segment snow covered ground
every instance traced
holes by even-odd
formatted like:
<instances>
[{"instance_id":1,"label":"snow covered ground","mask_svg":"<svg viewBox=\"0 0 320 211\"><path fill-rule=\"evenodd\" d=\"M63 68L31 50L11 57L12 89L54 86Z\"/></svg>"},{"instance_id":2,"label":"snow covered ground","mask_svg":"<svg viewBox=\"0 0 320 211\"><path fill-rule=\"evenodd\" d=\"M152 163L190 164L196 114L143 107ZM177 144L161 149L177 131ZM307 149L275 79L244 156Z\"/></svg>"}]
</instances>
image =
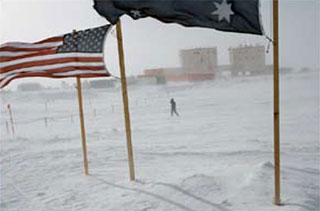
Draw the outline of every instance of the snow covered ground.
<instances>
[{"instance_id":1,"label":"snow covered ground","mask_svg":"<svg viewBox=\"0 0 320 211\"><path fill-rule=\"evenodd\" d=\"M273 136L273 87L272 76L251 77L198 83L170 84L161 86L129 86L131 121L136 175L137 181L133 182L129 181L125 133L120 89L100 90L84 90L84 97L89 166L90 176L84 176L83 169L80 131L76 90L62 91L47 91L40 93L19 93L1 94L1 161L0 211L7 211L172 211L298 211L302 210L318 211L320 206L319 193L320 189L319 144L319 72L310 72L281 75L280 81L281 115L281 198L284 206L276 206L272 204L274 195ZM16 134L12 136L9 116L5 106L10 103L13 111ZM171 117L169 100L174 96L180 117ZM7 131L6 120L10 126Z\"/></svg>"}]
</instances>

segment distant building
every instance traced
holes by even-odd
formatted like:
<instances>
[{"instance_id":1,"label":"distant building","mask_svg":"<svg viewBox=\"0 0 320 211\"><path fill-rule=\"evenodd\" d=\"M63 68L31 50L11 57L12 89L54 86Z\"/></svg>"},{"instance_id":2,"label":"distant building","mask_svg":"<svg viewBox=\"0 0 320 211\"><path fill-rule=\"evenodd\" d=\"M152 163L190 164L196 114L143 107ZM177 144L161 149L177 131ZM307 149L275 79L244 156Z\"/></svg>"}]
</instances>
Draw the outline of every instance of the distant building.
<instances>
[{"instance_id":1,"label":"distant building","mask_svg":"<svg viewBox=\"0 0 320 211\"><path fill-rule=\"evenodd\" d=\"M38 91L44 88L38 83L24 83L19 85L18 84L17 90L20 91Z\"/></svg>"},{"instance_id":2,"label":"distant building","mask_svg":"<svg viewBox=\"0 0 320 211\"><path fill-rule=\"evenodd\" d=\"M230 66L230 70L232 75L234 76L243 75L248 75L246 74L252 75L265 74L270 72L270 68L267 67L265 61L265 47L261 45L251 46L253 45L246 45L242 46L242 45L238 47L233 47L229 48Z\"/></svg>"},{"instance_id":3,"label":"distant building","mask_svg":"<svg viewBox=\"0 0 320 211\"><path fill-rule=\"evenodd\" d=\"M158 76L154 75L148 75L150 76L143 75L139 75L141 76L131 76L127 78L127 81L128 85L158 85L165 84L166 82L165 78L163 76L159 75Z\"/></svg>"},{"instance_id":4,"label":"distant building","mask_svg":"<svg viewBox=\"0 0 320 211\"><path fill-rule=\"evenodd\" d=\"M155 73L154 74L153 69L150 69L151 72L147 71L148 72L147 74L149 75L143 74L145 75L131 76L127 77L127 83L129 86L132 85L158 85L165 84L166 82L165 78L164 78L163 74L159 73ZM156 68L155 70L157 70Z\"/></svg>"},{"instance_id":5,"label":"distant building","mask_svg":"<svg viewBox=\"0 0 320 211\"><path fill-rule=\"evenodd\" d=\"M144 70L144 76L163 76L165 75L164 71L165 73L165 68L158 68L156 69L148 69Z\"/></svg>"},{"instance_id":6,"label":"distant building","mask_svg":"<svg viewBox=\"0 0 320 211\"><path fill-rule=\"evenodd\" d=\"M115 87L116 84L116 80L110 80L112 79L106 80L108 79L105 79L101 80L94 80L90 81L90 88L98 89L107 88L111 88Z\"/></svg>"},{"instance_id":7,"label":"distant building","mask_svg":"<svg viewBox=\"0 0 320 211\"><path fill-rule=\"evenodd\" d=\"M299 72L308 72L312 70L311 68L307 67L303 67L301 68L300 68Z\"/></svg>"},{"instance_id":8,"label":"distant building","mask_svg":"<svg viewBox=\"0 0 320 211\"><path fill-rule=\"evenodd\" d=\"M215 73L217 70L217 63L218 65L217 56L217 50L214 46L213 48L199 48L183 50L180 51L180 58L182 66L182 67L186 73Z\"/></svg>"},{"instance_id":9,"label":"distant building","mask_svg":"<svg viewBox=\"0 0 320 211\"><path fill-rule=\"evenodd\" d=\"M180 50L180 59L182 67L166 68L148 69L144 71L144 76L149 77L157 77L165 80L166 81L197 81L212 80L216 78L217 72L217 48L197 48L195 49Z\"/></svg>"}]
</instances>

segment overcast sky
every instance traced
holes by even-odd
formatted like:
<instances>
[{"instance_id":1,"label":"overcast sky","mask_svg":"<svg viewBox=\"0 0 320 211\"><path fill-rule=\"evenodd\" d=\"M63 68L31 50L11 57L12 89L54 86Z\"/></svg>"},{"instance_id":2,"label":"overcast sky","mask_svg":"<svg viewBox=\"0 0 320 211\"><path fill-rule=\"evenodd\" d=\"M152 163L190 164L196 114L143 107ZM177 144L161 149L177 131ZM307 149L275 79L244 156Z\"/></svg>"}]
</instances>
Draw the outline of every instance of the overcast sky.
<instances>
[{"instance_id":1,"label":"overcast sky","mask_svg":"<svg viewBox=\"0 0 320 211\"><path fill-rule=\"evenodd\" d=\"M188 28L175 24L164 24L156 20L148 18L135 21L128 17L123 17L122 21L124 41L127 75L134 75L143 73L143 69L163 67L179 67L179 49L206 47L218 47L218 64L229 64L228 47L243 44L261 44L267 46L267 40L261 36L222 32L211 29ZM33 42L52 36L70 32L74 29L80 30L105 24L106 20L98 15L92 7L93 2L89 0L0 0L0 42L14 41ZM319 68L320 48L320 0L285 0L280 2L280 65L298 69L302 67ZM106 61L108 69L115 75L119 75L115 33L109 35L106 44ZM267 35L272 37L272 5L271 0L261 0L261 10L263 26ZM272 64L272 55L270 52L267 56L267 63ZM44 83L57 84L57 80L48 80ZM13 81L11 86L17 83Z\"/></svg>"}]
</instances>

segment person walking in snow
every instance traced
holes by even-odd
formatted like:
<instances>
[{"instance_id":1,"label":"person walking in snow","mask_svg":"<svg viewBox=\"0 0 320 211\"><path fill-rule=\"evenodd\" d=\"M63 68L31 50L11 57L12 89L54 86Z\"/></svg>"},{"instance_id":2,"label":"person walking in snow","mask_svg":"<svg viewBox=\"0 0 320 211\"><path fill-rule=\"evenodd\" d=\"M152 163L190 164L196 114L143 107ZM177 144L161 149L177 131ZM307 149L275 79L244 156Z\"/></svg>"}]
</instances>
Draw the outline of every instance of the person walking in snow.
<instances>
[{"instance_id":1,"label":"person walking in snow","mask_svg":"<svg viewBox=\"0 0 320 211\"><path fill-rule=\"evenodd\" d=\"M177 116L179 116L178 112L176 110L176 103L172 97L170 101L171 107L171 115L172 117L174 112Z\"/></svg>"}]
</instances>

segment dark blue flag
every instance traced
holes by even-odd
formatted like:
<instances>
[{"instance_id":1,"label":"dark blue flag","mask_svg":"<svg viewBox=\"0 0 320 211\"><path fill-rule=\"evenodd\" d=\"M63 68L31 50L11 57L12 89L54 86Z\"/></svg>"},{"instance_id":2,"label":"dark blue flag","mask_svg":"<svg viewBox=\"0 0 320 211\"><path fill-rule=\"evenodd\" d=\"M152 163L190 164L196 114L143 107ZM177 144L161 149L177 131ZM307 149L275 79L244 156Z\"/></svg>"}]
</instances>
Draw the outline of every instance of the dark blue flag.
<instances>
[{"instance_id":1,"label":"dark blue flag","mask_svg":"<svg viewBox=\"0 0 320 211\"><path fill-rule=\"evenodd\" d=\"M261 35L263 34L262 26L260 21L259 6L259 0L94 0L94 8L99 14L107 19L110 23L115 24L122 15L126 14L135 19L147 17L152 17L166 23L176 23L190 27L197 27L212 28L223 31L246 33Z\"/></svg>"}]
</instances>

